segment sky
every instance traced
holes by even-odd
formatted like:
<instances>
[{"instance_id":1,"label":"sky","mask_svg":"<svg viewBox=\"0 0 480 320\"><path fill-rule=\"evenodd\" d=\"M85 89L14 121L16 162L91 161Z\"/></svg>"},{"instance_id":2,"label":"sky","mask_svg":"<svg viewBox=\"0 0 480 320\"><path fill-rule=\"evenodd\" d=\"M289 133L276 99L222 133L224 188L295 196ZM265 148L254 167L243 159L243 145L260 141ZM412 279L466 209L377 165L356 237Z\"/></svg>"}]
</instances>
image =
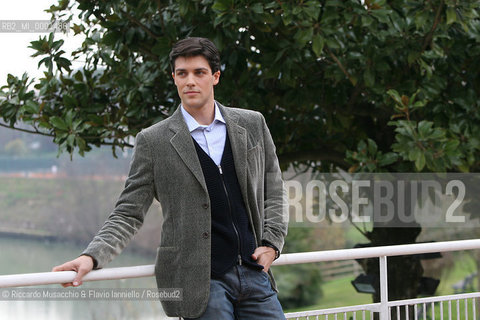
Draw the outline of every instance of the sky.
<instances>
[{"instance_id":1,"label":"sky","mask_svg":"<svg viewBox=\"0 0 480 320\"><path fill-rule=\"evenodd\" d=\"M0 0L0 87L6 84L7 73L20 77L25 72L38 79L42 74L42 70L38 68L38 62L41 58L34 58L30 57L35 51L29 48L30 42L36 40L41 36L48 36L48 33L11 33L5 32L9 26L16 30L20 27L18 22L15 26L12 24L6 25L7 20L50 20L50 14L43 11L58 2L55 0ZM65 41L64 50L68 53L80 46L82 40L78 37L74 37L72 30L68 34L64 35L60 33L55 33L55 38L62 39ZM71 58L68 54L67 58Z\"/></svg>"}]
</instances>

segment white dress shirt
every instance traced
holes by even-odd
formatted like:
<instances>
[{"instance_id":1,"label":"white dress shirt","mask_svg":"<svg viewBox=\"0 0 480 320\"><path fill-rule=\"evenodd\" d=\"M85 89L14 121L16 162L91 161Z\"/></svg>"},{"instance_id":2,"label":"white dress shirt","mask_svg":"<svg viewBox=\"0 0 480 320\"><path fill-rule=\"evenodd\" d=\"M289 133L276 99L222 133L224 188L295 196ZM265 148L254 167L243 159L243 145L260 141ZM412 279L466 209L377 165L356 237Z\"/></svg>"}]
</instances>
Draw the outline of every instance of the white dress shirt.
<instances>
[{"instance_id":1,"label":"white dress shirt","mask_svg":"<svg viewBox=\"0 0 480 320\"><path fill-rule=\"evenodd\" d=\"M181 105L181 109L183 116L191 135L199 145L211 158L217 166L220 165L225 145L226 135L226 123L216 103L215 104L215 114L213 122L209 125L200 125Z\"/></svg>"}]
</instances>

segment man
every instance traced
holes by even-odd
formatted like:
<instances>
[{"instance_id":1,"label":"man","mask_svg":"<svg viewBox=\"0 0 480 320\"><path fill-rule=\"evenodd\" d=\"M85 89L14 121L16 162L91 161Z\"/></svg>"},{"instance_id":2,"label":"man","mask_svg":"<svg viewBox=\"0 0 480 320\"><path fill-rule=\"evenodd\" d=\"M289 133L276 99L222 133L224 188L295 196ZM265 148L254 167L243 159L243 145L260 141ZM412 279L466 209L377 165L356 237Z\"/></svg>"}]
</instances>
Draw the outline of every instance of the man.
<instances>
[{"instance_id":1,"label":"man","mask_svg":"<svg viewBox=\"0 0 480 320\"><path fill-rule=\"evenodd\" d=\"M285 319L275 291L275 284L269 268L282 249L287 229L285 193L274 145L263 116L259 112L225 107L214 100L214 87L220 80L220 60L218 50L210 40L203 38L187 38L176 43L170 54L173 78L182 103L172 116L142 131L137 135L129 176L114 210L82 255L76 259L54 268L54 271L75 270L77 275L73 282L63 286L79 286L82 282L82 277L92 269L103 267L119 253L139 228L154 197L161 203L164 219L155 267L158 288L181 288L183 293L182 301L161 301L167 316L178 316L195 319Z\"/></svg>"}]
</instances>

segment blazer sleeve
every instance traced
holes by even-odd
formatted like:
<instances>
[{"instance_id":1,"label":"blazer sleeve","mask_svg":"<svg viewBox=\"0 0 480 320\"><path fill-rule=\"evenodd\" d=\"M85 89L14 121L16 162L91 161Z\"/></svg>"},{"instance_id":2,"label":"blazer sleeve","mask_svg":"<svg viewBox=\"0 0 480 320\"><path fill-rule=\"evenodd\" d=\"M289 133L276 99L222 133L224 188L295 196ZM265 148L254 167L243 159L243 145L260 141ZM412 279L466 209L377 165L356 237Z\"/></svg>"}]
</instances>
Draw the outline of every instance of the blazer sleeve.
<instances>
[{"instance_id":1,"label":"blazer sleeve","mask_svg":"<svg viewBox=\"0 0 480 320\"><path fill-rule=\"evenodd\" d=\"M262 242L267 243L276 247L280 253L284 244L284 240L286 236L288 227L288 208L286 192L283 181L275 146L269 130L264 118L261 114L263 129L263 133L265 156L264 191L264 225Z\"/></svg>"},{"instance_id":2,"label":"blazer sleeve","mask_svg":"<svg viewBox=\"0 0 480 320\"><path fill-rule=\"evenodd\" d=\"M127 180L124 188L116 204L115 208L97 234L82 253L82 255L87 255L92 257L96 263L95 268L102 268L115 257L120 253L143 224L144 218L153 200L154 195L153 168L153 163L151 153L147 140L141 131L136 137L134 151Z\"/></svg>"}]
</instances>

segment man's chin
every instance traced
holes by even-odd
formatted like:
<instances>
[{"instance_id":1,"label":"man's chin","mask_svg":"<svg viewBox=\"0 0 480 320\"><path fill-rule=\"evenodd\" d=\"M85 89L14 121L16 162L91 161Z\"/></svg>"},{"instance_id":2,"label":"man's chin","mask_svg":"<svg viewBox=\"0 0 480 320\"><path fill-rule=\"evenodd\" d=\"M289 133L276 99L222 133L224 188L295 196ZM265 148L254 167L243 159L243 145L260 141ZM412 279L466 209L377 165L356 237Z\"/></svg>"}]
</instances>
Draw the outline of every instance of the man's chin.
<instances>
[{"instance_id":1,"label":"man's chin","mask_svg":"<svg viewBox=\"0 0 480 320\"><path fill-rule=\"evenodd\" d=\"M200 101L196 99L186 99L181 103L183 104L185 108L192 109L198 109L202 108L205 104L205 102L204 101Z\"/></svg>"}]
</instances>

